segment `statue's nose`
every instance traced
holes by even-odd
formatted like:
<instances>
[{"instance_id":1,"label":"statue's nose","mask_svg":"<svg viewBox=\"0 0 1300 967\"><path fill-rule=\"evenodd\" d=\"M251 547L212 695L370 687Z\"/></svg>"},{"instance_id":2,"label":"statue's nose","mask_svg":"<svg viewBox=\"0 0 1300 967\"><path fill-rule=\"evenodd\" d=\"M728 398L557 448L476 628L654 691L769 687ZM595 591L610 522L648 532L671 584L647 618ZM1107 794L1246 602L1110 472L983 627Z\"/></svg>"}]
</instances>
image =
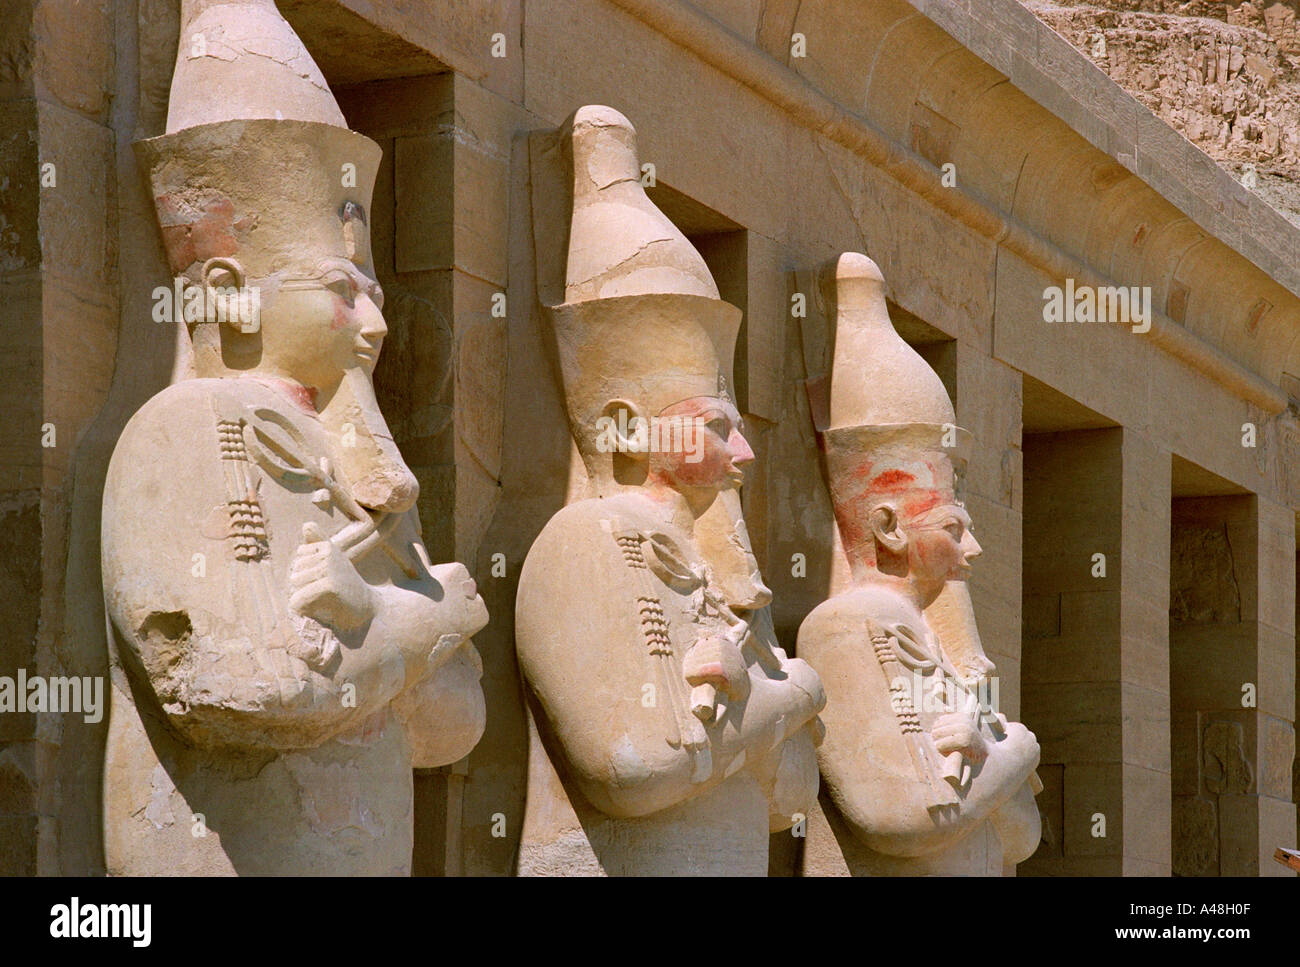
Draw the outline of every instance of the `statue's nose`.
<instances>
[{"instance_id":1,"label":"statue's nose","mask_svg":"<svg viewBox=\"0 0 1300 967\"><path fill-rule=\"evenodd\" d=\"M387 335L388 331L382 312L372 299L367 295L362 294L357 301L357 307L362 319L362 323L360 331L361 335L374 344Z\"/></svg>"},{"instance_id":2,"label":"statue's nose","mask_svg":"<svg viewBox=\"0 0 1300 967\"><path fill-rule=\"evenodd\" d=\"M733 430L729 443L729 447L732 455L732 462L737 465L741 465L751 462L755 459L755 455L744 436L737 430Z\"/></svg>"}]
</instances>

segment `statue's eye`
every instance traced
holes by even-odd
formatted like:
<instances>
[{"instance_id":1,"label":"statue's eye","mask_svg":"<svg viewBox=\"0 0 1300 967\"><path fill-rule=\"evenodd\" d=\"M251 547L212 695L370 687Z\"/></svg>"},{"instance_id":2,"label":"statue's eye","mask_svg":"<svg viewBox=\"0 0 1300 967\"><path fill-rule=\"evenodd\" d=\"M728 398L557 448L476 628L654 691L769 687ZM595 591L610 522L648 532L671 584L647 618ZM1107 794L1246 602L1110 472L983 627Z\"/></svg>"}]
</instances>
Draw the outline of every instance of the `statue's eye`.
<instances>
[{"instance_id":1,"label":"statue's eye","mask_svg":"<svg viewBox=\"0 0 1300 967\"><path fill-rule=\"evenodd\" d=\"M944 529L951 535L954 540L959 542L962 538L964 531L964 527L960 521L950 520L944 525Z\"/></svg>"},{"instance_id":2,"label":"statue's eye","mask_svg":"<svg viewBox=\"0 0 1300 967\"><path fill-rule=\"evenodd\" d=\"M342 299L351 309L354 305L355 289L352 280L344 276L334 276L327 279L324 284L327 289Z\"/></svg>"},{"instance_id":3,"label":"statue's eye","mask_svg":"<svg viewBox=\"0 0 1300 967\"><path fill-rule=\"evenodd\" d=\"M728 421L723 418L718 418L707 422L707 427L721 439L725 440L729 437L728 428Z\"/></svg>"},{"instance_id":4,"label":"statue's eye","mask_svg":"<svg viewBox=\"0 0 1300 967\"><path fill-rule=\"evenodd\" d=\"M381 287L376 284L370 288L369 293L371 299L377 308L382 311L384 303L384 293Z\"/></svg>"}]
</instances>

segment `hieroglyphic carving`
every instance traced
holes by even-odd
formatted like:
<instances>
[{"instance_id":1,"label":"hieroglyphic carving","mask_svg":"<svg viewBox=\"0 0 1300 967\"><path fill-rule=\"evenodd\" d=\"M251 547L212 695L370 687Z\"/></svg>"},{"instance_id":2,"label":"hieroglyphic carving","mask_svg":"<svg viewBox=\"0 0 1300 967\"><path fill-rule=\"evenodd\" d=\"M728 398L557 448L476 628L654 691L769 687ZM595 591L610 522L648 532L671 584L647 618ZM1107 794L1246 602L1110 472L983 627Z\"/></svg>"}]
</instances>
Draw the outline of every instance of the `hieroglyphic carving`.
<instances>
[{"instance_id":1,"label":"hieroglyphic carving","mask_svg":"<svg viewBox=\"0 0 1300 967\"><path fill-rule=\"evenodd\" d=\"M1248 793L1254 781L1253 771L1245 751L1244 731L1241 722L1210 721L1204 728L1202 740L1202 777L1206 790L1215 795Z\"/></svg>"}]
</instances>

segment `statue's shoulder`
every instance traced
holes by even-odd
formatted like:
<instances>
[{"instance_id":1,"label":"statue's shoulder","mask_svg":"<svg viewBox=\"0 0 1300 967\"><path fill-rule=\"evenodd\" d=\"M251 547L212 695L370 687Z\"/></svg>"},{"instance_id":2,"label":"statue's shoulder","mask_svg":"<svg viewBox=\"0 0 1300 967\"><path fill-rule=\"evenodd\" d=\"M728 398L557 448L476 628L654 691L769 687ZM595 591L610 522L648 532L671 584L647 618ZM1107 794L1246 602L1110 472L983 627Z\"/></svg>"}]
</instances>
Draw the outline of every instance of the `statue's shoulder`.
<instances>
[{"instance_id":1,"label":"statue's shoulder","mask_svg":"<svg viewBox=\"0 0 1300 967\"><path fill-rule=\"evenodd\" d=\"M876 585L869 584L855 587L821 602L804 621L820 624L830 622L849 622L861 626L876 624L888 628L915 623L918 617L914 607L905 597L892 589Z\"/></svg>"},{"instance_id":2,"label":"statue's shoulder","mask_svg":"<svg viewBox=\"0 0 1300 967\"><path fill-rule=\"evenodd\" d=\"M221 419L237 420L252 408L274 409L283 413L293 408L268 387L254 380L222 378L197 378L178 381L152 396L133 416L122 433L123 439L145 432L165 431L172 435L184 436L200 428L214 427Z\"/></svg>"},{"instance_id":3,"label":"statue's shoulder","mask_svg":"<svg viewBox=\"0 0 1300 967\"><path fill-rule=\"evenodd\" d=\"M535 685L548 674L547 666L572 649L574 635L590 635L592 627L601 629L595 637L601 647L625 640L639 628L639 614L635 606L638 574L629 568L627 542L620 540L617 520L609 514L609 500L592 498L569 504L553 515L529 549L521 571L516 594L516 644L527 679Z\"/></svg>"},{"instance_id":4,"label":"statue's shoulder","mask_svg":"<svg viewBox=\"0 0 1300 967\"><path fill-rule=\"evenodd\" d=\"M836 598L844 612L856 616L861 620L893 629L899 626L908 626L923 621L923 617L908 598L894 589L874 584L868 584L853 589Z\"/></svg>"},{"instance_id":5,"label":"statue's shoulder","mask_svg":"<svg viewBox=\"0 0 1300 967\"><path fill-rule=\"evenodd\" d=\"M520 581L520 594L524 595L534 584L551 588L589 581L593 575L608 567L608 560L613 552L614 540L601 525L602 518L599 511L600 500L583 500L565 506L554 514L540 532L528 551Z\"/></svg>"},{"instance_id":6,"label":"statue's shoulder","mask_svg":"<svg viewBox=\"0 0 1300 967\"><path fill-rule=\"evenodd\" d=\"M200 385L224 382L220 380L186 380L168 386L153 396L136 411L122 430L114 450L114 462L130 460L137 473L159 463L181 459L192 460L213 421L211 400L216 387ZM177 444L185 441L190 444L177 452ZM143 464L141 458L149 458Z\"/></svg>"},{"instance_id":7,"label":"statue's shoulder","mask_svg":"<svg viewBox=\"0 0 1300 967\"><path fill-rule=\"evenodd\" d=\"M916 627L925 620L904 596L889 588L868 584L853 588L822 602L804 619L799 632L799 655L831 646L838 642L860 642L875 634L912 639L918 637Z\"/></svg>"},{"instance_id":8,"label":"statue's shoulder","mask_svg":"<svg viewBox=\"0 0 1300 967\"><path fill-rule=\"evenodd\" d=\"M271 441L263 456L276 454L278 447L292 450L300 456L317 452L322 445L319 421L302 411L271 387L251 379L206 378L185 380L166 387L141 406L124 427L114 447L105 486L107 496L165 485L169 500L187 506L212 499L212 488L225 491L223 460L237 456L252 458L251 443L260 434Z\"/></svg>"},{"instance_id":9,"label":"statue's shoulder","mask_svg":"<svg viewBox=\"0 0 1300 967\"><path fill-rule=\"evenodd\" d=\"M663 526L656 527L655 504L638 495L618 495L613 497L584 499L565 506L550 519L529 550L520 581L521 596L526 597L536 588L603 588L606 593L628 581L639 582L638 574L651 564L648 549L652 535L658 537Z\"/></svg>"},{"instance_id":10,"label":"statue's shoulder","mask_svg":"<svg viewBox=\"0 0 1300 967\"><path fill-rule=\"evenodd\" d=\"M655 530L654 506L645 498L637 495L620 495L612 497L583 499L568 505L554 515L544 529L543 535L569 540L589 536L593 541L603 536L605 540L617 539L618 534L629 532L648 534Z\"/></svg>"}]
</instances>

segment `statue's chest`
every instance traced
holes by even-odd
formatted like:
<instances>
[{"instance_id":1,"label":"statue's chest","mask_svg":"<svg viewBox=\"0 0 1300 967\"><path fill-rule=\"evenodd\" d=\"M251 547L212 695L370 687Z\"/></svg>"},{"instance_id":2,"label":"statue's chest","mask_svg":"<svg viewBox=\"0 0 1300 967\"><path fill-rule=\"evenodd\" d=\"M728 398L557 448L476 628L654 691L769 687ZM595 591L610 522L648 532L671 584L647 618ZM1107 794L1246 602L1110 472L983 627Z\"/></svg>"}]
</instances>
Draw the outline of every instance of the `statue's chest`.
<instances>
[{"instance_id":1,"label":"statue's chest","mask_svg":"<svg viewBox=\"0 0 1300 967\"><path fill-rule=\"evenodd\" d=\"M904 672L907 683L907 691L923 726L928 730L940 717L965 709L968 693L956 679L939 668L932 668L926 671L910 670Z\"/></svg>"},{"instance_id":2,"label":"statue's chest","mask_svg":"<svg viewBox=\"0 0 1300 967\"><path fill-rule=\"evenodd\" d=\"M685 536L602 521L602 528L618 547L616 567L621 568L622 586L628 589L636 629L633 635L647 679L642 701L653 695L650 706L659 708L664 718L665 738L670 747L687 749L692 757L692 782L702 782L712 774L712 759L701 710L713 704L715 696L692 691L683 676L683 658L697 642L706 637L731 635L738 646L748 626L731 610L713 582L710 568ZM715 705L709 715L717 714Z\"/></svg>"},{"instance_id":3,"label":"statue's chest","mask_svg":"<svg viewBox=\"0 0 1300 967\"><path fill-rule=\"evenodd\" d=\"M374 529L374 521L349 495L346 483L336 474L331 441L317 421L282 405L224 400L213 406L215 439L220 458L223 506L214 513L213 525L223 533L231 556L238 561L270 560L284 566L303 539L303 524L313 524L325 535L348 547L357 542L348 535L362 537Z\"/></svg>"},{"instance_id":4,"label":"statue's chest","mask_svg":"<svg viewBox=\"0 0 1300 967\"><path fill-rule=\"evenodd\" d=\"M706 636L725 634L736 620L713 585L710 569L684 538L664 532L640 529L608 523L609 537L617 544L623 582L630 585L640 637L649 656L680 658L695 642Z\"/></svg>"},{"instance_id":5,"label":"statue's chest","mask_svg":"<svg viewBox=\"0 0 1300 967\"><path fill-rule=\"evenodd\" d=\"M880 666L895 710L905 715L915 715L923 729L928 731L940 717L956 712L975 711L971 708L972 694L958 678L954 670L943 657L938 641L925 630L899 624L881 624L868 620L871 647Z\"/></svg>"}]
</instances>

